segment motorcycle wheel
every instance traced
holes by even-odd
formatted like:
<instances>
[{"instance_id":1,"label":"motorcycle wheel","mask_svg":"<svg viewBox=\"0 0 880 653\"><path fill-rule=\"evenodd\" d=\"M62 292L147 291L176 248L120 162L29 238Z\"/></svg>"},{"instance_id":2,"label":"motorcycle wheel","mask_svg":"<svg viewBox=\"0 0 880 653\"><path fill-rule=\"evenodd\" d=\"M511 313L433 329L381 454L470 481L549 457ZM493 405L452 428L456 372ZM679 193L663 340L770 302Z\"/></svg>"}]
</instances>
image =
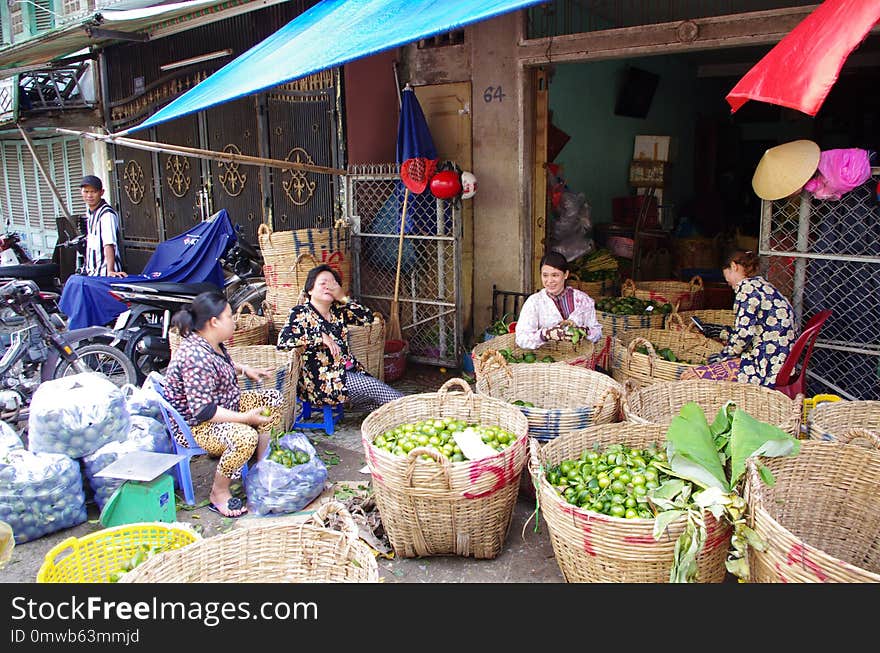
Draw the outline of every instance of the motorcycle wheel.
<instances>
[{"instance_id":1,"label":"motorcycle wheel","mask_svg":"<svg viewBox=\"0 0 880 653\"><path fill-rule=\"evenodd\" d=\"M91 343L76 349L78 357L90 369L106 376L116 385L120 387L128 383L137 384L137 374L133 363L125 354L115 347L97 343ZM75 366L63 359L56 368L53 374L53 380L79 373Z\"/></svg>"}]
</instances>

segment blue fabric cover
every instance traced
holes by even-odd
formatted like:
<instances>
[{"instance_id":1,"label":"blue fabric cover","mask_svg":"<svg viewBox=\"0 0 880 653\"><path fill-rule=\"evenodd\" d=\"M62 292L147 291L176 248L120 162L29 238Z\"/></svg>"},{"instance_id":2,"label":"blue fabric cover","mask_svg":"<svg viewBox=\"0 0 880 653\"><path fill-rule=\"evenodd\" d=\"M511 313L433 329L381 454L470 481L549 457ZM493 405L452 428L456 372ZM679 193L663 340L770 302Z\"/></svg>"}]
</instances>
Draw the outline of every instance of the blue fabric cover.
<instances>
[{"instance_id":1,"label":"blue fabric cover","mask_svg":"<svg viewBox=\"0 0 880 653\"><path fill-rule=\"evenodd\" d=\"M222 289L224 285L224 276L219 260L237 239L226 210L222 209L208 220L200 223L186 232L159 244L141 275L132 275L122 278L73 275L65 282L59 305L63 313L69 317L68 328L72 329L108 324L126 309L126 305L110 296L110 284L122 282L157 281L181 283L210 282Z\"/></svg>"}]
</instances>

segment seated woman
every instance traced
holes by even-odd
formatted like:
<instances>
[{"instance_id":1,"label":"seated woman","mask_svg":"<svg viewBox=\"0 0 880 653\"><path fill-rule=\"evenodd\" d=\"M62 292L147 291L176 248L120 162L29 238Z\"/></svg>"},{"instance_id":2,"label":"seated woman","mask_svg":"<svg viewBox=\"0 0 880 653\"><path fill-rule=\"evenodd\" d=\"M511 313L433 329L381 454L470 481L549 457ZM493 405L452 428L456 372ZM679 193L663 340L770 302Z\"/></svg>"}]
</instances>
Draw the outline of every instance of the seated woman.
<instances>
[{"instance_id":1,"label":"seated woman","mask_svg":"<svg viewBox=\"0 0 880 653\"><path fill-rule=\"evenodd\" d=\"M566 323L587 330L589 341L596 342L601 338L602 327L597 320L594 301L585 292L566 286L566 281L569 277L568 264L564 256L553 250L541 257L540 266L543 289L528 297L522 307L516 326L515 344L524 349L536 349L550 340L570 340L571 336L567 334Z\"/></svg>"},{"instance_id":2,"label":"seated woman","mask_svg":"<svg viewBox=\"0 0 880 653\"><path fill-rule=\"evenodd\" d=\"M236 330L231 310L224 294L211 290L195 297L190 306L183 308L173 316L172 323L184 339L173 355L166 371L163 392L167 400L184 418L190 426L194 441L209 454L220 457L210 493L211 509L226 517L237 517L247 512L241 500L230 493L231 480L240 478L243 465L255 454L258 461L268 446L268 428L280 424L282 400L281 393L276 389L240 391L236 374L241 372L255 381L268 376L272 371L233 362L223 344ZM173 434L183 447L188 445L180 431Z\"/></svg>"},{"instance_id":3,"label":"seated woman","mask_svg":"<svg viewBox=\"0 0 880 653\"><path fill-rule=\"evenodd\" d=\"M794 311L788 300L764 278L758 275L759 260L753 251L735 249L726 256L723 272L726 281L735 290L734 311L734 326L721 334L727 343L721 353L710 357L708 365L695 367L683 373L681 379L694 378L739 381L773 387L776 377L797 337L794 325Z\"/></svg>"},{"instance_id":4,"label":"seated woman","mask_svg":"<svg viewBox=\"0 0 880 653\"><path fill-rule=\"evenodd\" d=\"M369 309L343 296L340 276L330 265L320 265L308 271L304 291L308 300L291 308L287 325L279 333L277 348L290 348L303 347L298 390L299 397L315 406L334 406L350 400L352 406L371 410L385 403L403 396L403 394L367 373L364 367L348 350L348 324L362 325L371 323L375 317Z\"/></svg>"}]
</instances>

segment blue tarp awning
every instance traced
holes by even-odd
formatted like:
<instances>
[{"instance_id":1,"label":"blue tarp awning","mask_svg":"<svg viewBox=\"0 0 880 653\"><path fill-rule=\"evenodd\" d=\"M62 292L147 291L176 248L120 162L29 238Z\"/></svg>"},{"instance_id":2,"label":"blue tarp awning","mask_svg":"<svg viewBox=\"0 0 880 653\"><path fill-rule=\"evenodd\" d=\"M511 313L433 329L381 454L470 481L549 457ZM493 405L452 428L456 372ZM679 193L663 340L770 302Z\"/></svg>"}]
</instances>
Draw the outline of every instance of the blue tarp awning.
<instances>
[{"instance_id":1,"label":"blue tarp awning","mask_svg":"<svg viewBox=\"0 0 880 653\"><path fill-rule=\"evenodd\" d=\"M200 111L213 106L268 89L287 82L373 54L516 10L539 4L544 0L324 0L300 15L281 29L234 60L143 122L123 133L135 131Z\"/></svg>"}]
</instances>

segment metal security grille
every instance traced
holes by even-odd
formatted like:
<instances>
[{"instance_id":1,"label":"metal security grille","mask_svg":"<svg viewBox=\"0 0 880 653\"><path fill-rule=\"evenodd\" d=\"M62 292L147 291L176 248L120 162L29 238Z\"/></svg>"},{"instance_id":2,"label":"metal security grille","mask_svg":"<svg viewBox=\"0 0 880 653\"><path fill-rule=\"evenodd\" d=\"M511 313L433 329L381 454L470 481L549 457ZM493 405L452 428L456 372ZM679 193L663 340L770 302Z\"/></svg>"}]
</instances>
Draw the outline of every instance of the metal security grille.
<instances>
[{"instance_id":1,"label":"metal security grille","mask_svg":"<svg viewBox=\"0 0 880 653\"><path fill-rule=\"evenodd\" d=\"M760 254L766 258L766 278L790 298L802 325L819 310L830 309L834 312L822 329L808 368L808 394L830 392L849 399L880 400L880 211L876 191L880 168L872 168L874 179L836 200L816 200L808 193L783 200L762 203Z\"/></svg>"},{"instance_id":2,"label":"metal security grille","mask_svg":"<svg viewBox=\"0 0 880 653\"><path fill-rule=\"evenodd\" d=\"M438 200L427 192L421 195L409 194L402 256L399 298L399 315L404 339L409 342L410 358L419 362L457 367L460 360L462 339L460 277L461 261L461 210L455 203ZM353 222L354 294L372 309L388 315L394 292L400 221L404 192L396 164L351 167L346 186L346 212Z\"/></svg>"}]
</instances>

